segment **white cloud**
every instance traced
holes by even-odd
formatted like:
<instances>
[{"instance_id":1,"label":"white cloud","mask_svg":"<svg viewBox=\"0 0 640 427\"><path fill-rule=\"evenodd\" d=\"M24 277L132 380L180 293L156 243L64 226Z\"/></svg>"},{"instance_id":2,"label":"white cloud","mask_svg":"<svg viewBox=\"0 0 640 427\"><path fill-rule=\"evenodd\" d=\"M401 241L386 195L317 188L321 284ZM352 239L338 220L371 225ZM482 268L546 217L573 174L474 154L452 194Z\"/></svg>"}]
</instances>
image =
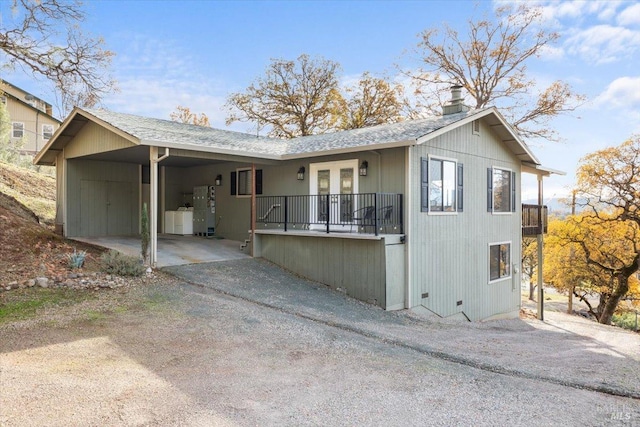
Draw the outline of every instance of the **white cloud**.
<instances>
[{"instance_id":1,"label":"white cloud","mask_svg":"<svg viewBox=\"0 0 640 427\"><path fill-rule=\"evenodd\" d=\"M577 55L592 63L601 64L614 62L631 55L640 49L640 31L634 31L626 28L607 25L596 25L576 32L568 38L565 44L569 53Z\"/></svg>"},{"instance_id":2,"label":"white cloud","mask_svg":"<svg viewBox=\"0 0 640 427\"><path fill-rule=\"evenodd\" d=\"M621 12L617 18L618 25L624 25L628 26L631 25L640 25L640 2L628 7Z\"/></svg>"},{"instance_id":3,"label":"white cloud","mask_svg":"<svg viewBox=\"0 0 640 427\"><path fill-rule=\"evenodd\" d=\"M561 59L565 57L565 52L564 48L546 45L541 48L540 53L540 58L543 60L557 60Z\"/></svg>"},{"instance_id":4,"label":"white cloud","mask_svg":"<svg viewBox=\"0 0 640 427\"><path fill-rule=\"evenodd\" d=\"M115 75L121 92L108 95L103 100L102 105L106 108L121 112L164 119L168 119L178 105L187 107L196 114L205 113L209 119L212 126L218 128L225 128L225 119L226 113L223 108L228 92L227 86L215 78L211 69L201 70L198 58L180 48L170 40L160 40L133 34L122 35L129 40L128 49L117 56L114 62Z\"/></svg>"},{"instance_id":5,"label":"white cloud","mask_svg":"<svg viewBox=\"0 0 640 427\"><path fill-rule=\"evenodd\" d=\"M601 107L607 105L617 108L628 109L640 109L640 76L635 77L620 77L611 82L604 91L594 99L594 107Z\"/></svg>"}]
</instances>

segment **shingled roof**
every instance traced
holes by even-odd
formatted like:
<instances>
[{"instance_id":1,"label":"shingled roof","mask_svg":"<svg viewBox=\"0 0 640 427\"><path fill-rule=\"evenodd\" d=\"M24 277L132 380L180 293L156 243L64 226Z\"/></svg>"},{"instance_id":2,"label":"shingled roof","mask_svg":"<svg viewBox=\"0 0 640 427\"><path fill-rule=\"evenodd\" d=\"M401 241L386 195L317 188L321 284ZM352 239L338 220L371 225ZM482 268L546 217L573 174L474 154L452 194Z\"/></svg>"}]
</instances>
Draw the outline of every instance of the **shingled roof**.
<instances>
[{"instance_id":1,"label":"shingled roof","mask_svg":"<svg viewBox=\"0 0 640 427\"><path fill-rule=\"evenodd\" d=\"M539 163L526 146L500 115L494 107L447 115L374 126L358 129L301 137L285 140L258 136L245 133L198 126L171 121L103 110L84 109L76 108L36 158L36 162L46 163L45 153L49 148L60 149L75 135L73 120L84 123L75 125L79 129L88 119L112 127L129 136L130 140L136 144L141 145L176 148L187 150L213 152L276 160L309 157L334 153L364 151L390 147L412 145L423 142L441 131L446 131L450 126L461 125L477 118L491 116L502 126L505 142L510 141L511 147L521 160L535 163Z\"/></svg>"}]
</instances>

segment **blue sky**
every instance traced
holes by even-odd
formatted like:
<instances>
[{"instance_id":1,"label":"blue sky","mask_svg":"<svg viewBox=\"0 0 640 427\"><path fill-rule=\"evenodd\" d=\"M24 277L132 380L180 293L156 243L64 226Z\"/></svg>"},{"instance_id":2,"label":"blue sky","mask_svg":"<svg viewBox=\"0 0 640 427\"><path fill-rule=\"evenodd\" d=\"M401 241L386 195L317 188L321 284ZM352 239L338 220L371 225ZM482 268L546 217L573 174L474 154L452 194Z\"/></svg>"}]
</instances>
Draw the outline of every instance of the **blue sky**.
<instances>
[{"instance_id":1,"label":"blue sky","mask_svg":"<svg viewBox=\"0 0 640 427\"><path fill-rule=\"evenodd\" d=\"M264 72L272 58L293 59L303 53L332 60L341 64L343 81L348 81L367 71L378 76L397 77L396 63L405 68L416 66L411 51L416 47L419 32L446 24L463 30L469 18L490 14L497 3L490 1L217 1L88 1L84 3L88 16L83 28L89 33L102 36L108 49L114 51L113 74L119 82L120 92L106 97L102 106L113 110L167 119L177 105L189 106L194 112L205 112L214 127L224 128L225 111L221 108L229 94L243 90ZM529 142L533 150L545 166L566 171L568 176L545 179L545 198L564 195L575 181L575 168L580 158L589 152L620 143L635 133L640 133L640 2L634 1L541 1L548 24L561 34L561 39L540 58L528 64L530 72L541 85L559 79L569 82L576 91L587 96L588 101L573 114L552 121L550 125L558 131L563 141L558 143ZM5 79L51 102L54 96L46 83L20 73L5 74ZM524 199L535 195L534 180L526 180ZM255 132L249 124L233 125L234 130Z\"/></svg>"}]
</instances>

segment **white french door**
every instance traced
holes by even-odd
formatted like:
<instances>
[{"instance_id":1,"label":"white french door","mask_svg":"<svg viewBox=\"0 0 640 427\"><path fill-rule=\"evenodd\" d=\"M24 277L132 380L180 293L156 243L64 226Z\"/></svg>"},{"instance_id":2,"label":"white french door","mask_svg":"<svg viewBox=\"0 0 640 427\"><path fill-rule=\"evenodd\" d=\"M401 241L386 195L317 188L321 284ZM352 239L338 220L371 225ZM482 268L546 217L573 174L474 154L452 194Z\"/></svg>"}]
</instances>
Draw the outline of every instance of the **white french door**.
<instances>
[{"instance_id":1,"label":"white french door","mask_svg":"<svg viewBox=\"0 0 640 427\"><path fill-rule=\"evenodd\" d=\"M317 163L310 164L310 195L319 197L312 197L310 209L310 223L317 225L311 229L321 229L327 227L316 224L330 222L330 229L335 231L348 230L353 221L353 213L357 208L354 195L358 193L358 159L340 161Z\"/></svg>"}]
</instances>

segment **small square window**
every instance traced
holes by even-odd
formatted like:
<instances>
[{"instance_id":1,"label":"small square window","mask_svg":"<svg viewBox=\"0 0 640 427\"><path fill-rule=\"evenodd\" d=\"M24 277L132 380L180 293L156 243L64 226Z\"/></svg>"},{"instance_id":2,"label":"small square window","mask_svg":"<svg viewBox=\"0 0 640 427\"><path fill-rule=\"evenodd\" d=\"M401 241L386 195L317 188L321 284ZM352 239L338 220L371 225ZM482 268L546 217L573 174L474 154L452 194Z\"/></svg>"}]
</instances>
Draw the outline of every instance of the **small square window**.
<instances>
[{"instance_id":1,"label":"small square window","mask_svg":"<svg viewBox=\"0 0 640 427\"><path fill-rule=\"evenodd\" d=\"M12 137L15 138L22 138L24 135L24 123L18 122L13 122L12 125Z\"/></svg>"},{"instance_id":2,"label":"small square window","mask_svg":"<svg viewBox=\"0 0 640 427\"><path fill-rule=\"evenodd\" d=\"M43 124L42 127L42 133L43 139L48 140L51 138L54 132L54 126L50 124Z\"/></svg>"}]
</instances>

